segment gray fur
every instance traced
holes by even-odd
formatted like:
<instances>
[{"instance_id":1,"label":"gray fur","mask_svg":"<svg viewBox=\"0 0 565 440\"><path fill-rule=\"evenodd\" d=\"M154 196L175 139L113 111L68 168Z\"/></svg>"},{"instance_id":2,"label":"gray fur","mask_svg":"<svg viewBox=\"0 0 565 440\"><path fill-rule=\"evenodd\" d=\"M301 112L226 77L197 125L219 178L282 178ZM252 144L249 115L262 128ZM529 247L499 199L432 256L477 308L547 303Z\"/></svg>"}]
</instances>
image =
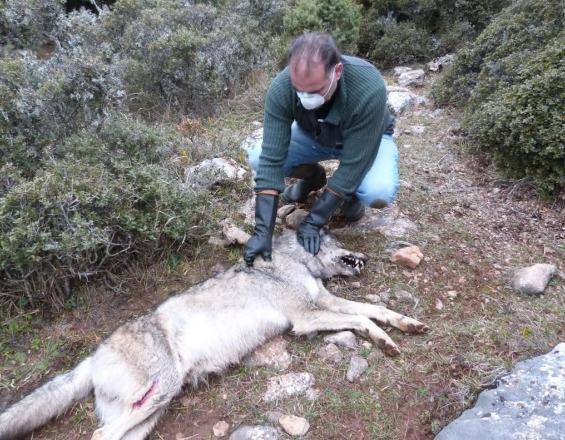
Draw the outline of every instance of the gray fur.
<instances>
[{"instance_id":1,"label":"gray fur","mask_svg":"<svg viewBox=\"0 0 565 440\"><path fill-rule=\"evenodd\" d=\"M326 290L321 281L335 275L352 276L358 274L365 260L364 256L341 249L333 237L325 235L320 253L315 257L306 252L296 241L294 232L287 231L275 241L272 263L256 260L254 268L247 268L240 264L215 277L165 301L152 313L120 327L89 357L72 371L49 382L0 415L0 440L10 439L36 428L64 411L75 401L84 398L93 388L96 399L96 411L102 425L91 437L95 440L141 440L147 437L171 400L188 381L194 385L211 373L219 373L273 337L291 330L296 334L307 334L313 331L352 329L370 338L389 355L399 354L398 346L369 318L411 333L420 333L428 330L424 324L379 306L354 302L336 297Z\"/></svg>"}]
</instances>

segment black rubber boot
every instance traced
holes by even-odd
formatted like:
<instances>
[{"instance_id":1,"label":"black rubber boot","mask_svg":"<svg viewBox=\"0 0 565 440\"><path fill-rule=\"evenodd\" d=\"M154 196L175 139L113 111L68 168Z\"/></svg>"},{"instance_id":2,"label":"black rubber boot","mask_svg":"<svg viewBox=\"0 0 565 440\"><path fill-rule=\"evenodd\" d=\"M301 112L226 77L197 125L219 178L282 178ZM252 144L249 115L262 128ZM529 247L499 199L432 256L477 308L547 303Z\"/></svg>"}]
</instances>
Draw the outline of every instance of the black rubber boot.
<instances>
[{"instance_id":1,"label":"black rubber boot","mask_svg":"<svg viewBox=\"0 0 565 440\"><path fill-rule=\"evenodd\" d=\"M290 177L295 177L301 179L297 183L287 186L282 194L282 198L287 202L292 203L302 203L306 202L308 196L311 192L319 189L326 185L327 180L324 168L318 164L307 164L296 167L291 173Z\"/></svg>"},{"instance_id":2,"label":"black rubber boot","mask_svg":"<svg viewBox=\"0 0 565 440\"><path fill-rule=\"evenodd\" d=\"M365 207L361 201L357 197L353 196L351 200L347 202L342 206L341 211L342 215L347 222L355 222L361 219L364 215L365 211Z\"/></svg>"}]
</instances>

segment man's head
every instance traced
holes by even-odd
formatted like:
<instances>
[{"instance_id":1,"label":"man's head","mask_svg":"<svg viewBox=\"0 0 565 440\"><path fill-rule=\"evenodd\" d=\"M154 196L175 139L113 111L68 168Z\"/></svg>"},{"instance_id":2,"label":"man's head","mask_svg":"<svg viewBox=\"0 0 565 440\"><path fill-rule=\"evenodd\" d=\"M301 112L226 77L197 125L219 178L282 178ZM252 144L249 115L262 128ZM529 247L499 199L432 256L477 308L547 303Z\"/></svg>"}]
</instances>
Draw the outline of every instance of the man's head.
<instances>
[{"instance_id":1,"label":"man's head","mask_svg":"<svg viewBox=\"0 0 565 440\"><path fill-rule=\"evenodd\" d=\"M310 101L316 102L320 105L332 98L337 87L337 83L343 72L343 66L340 60L340 53L332 37L325 33L306 33L295 39L291 46L289 53L289 68L291 80L303 103L317 94L319 99L310 99ZM306 101L301 98L306 97Z\"/></svg>"}]
</instances>

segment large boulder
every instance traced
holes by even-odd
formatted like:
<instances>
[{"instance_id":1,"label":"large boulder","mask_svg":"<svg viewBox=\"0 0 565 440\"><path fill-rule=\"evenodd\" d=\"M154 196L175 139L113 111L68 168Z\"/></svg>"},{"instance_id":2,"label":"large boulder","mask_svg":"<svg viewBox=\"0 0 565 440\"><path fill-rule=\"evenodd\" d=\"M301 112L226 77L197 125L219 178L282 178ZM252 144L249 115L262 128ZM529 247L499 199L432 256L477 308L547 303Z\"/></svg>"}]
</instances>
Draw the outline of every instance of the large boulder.
<instances>
[{"instance_id":1,"label":"large boulder","mask_svg":"<svg viewBox=\"0 0 565 440\"><path fill-rule=\"evenodd\" d=\"M481 393L474 407L466 411L457 419L443 429L435 440L513 440L517 439L564 440L565 434L565 343L560 343L550 353L518 363L510 374L498 380L497 387Z\"/></svg>"}]
</instances>

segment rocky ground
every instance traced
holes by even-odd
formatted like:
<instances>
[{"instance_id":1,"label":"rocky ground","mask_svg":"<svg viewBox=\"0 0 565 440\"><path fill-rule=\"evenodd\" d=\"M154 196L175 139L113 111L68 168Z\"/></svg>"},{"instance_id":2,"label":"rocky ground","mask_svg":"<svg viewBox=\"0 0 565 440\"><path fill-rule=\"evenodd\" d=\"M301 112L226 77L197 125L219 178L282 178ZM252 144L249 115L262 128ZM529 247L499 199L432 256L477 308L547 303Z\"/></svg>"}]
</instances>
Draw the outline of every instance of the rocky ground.
<instances>
[{"instance_id":1,"label":"rocky ground","mask_svg":"<svg viewBox=\"0 0 565 440\"><path fill-rule=\"evenodd\" d=\"M331 227L348 249L364 252L371 258L360 278L331 280L328 289L350 299L387 304L390 308L425 322L432 329L424 336L406 336L393 329L390 333L403 352L399 358L390 359L365 340L348 333L329 339L317 334L309 338L281 337L252 358L194 390L187 388L173 403L151 439L209 439L232 435L234 439L249 438L253 429L242 426L261 426L263 438L291 438L291 434L309 439L432 439L444 426L473 404L478 394L519 361L548 352L565 338L565 285L562 275L565 252L565 210L563 201L543 201L524 181L512 182L499 177L480 156L471 154L459 127L460 116L456 110L434 108L426 97L433 76L403 75L404 80L392 72L387 77L399 117L396 132L401 158L401 186L396 204L384 210L373 210L355 226L334 221ZM3 324L0 371L0 406L10 402L57 372L72 366L89 352L122 321L140 315L176 291L208 277L233 263L241 253L240 246L222 247L218 240L201 249L195 249L191 261L178 260L154 267L134 268L113 284L114 292L91 286L67 312L49 320L34 319L34 312ZM34 434L33 439L88 439L95 425L92 399L75 405L67 414ZM540 262L558 266L543 294L521 294L511 287L515 270ZM235 225L244 227L245 218L235 207L230 211ZM232 197L244 204L248 195L232 193ZM390 259L399 250L411 255Z\"/></svg>"}]
</instances>

